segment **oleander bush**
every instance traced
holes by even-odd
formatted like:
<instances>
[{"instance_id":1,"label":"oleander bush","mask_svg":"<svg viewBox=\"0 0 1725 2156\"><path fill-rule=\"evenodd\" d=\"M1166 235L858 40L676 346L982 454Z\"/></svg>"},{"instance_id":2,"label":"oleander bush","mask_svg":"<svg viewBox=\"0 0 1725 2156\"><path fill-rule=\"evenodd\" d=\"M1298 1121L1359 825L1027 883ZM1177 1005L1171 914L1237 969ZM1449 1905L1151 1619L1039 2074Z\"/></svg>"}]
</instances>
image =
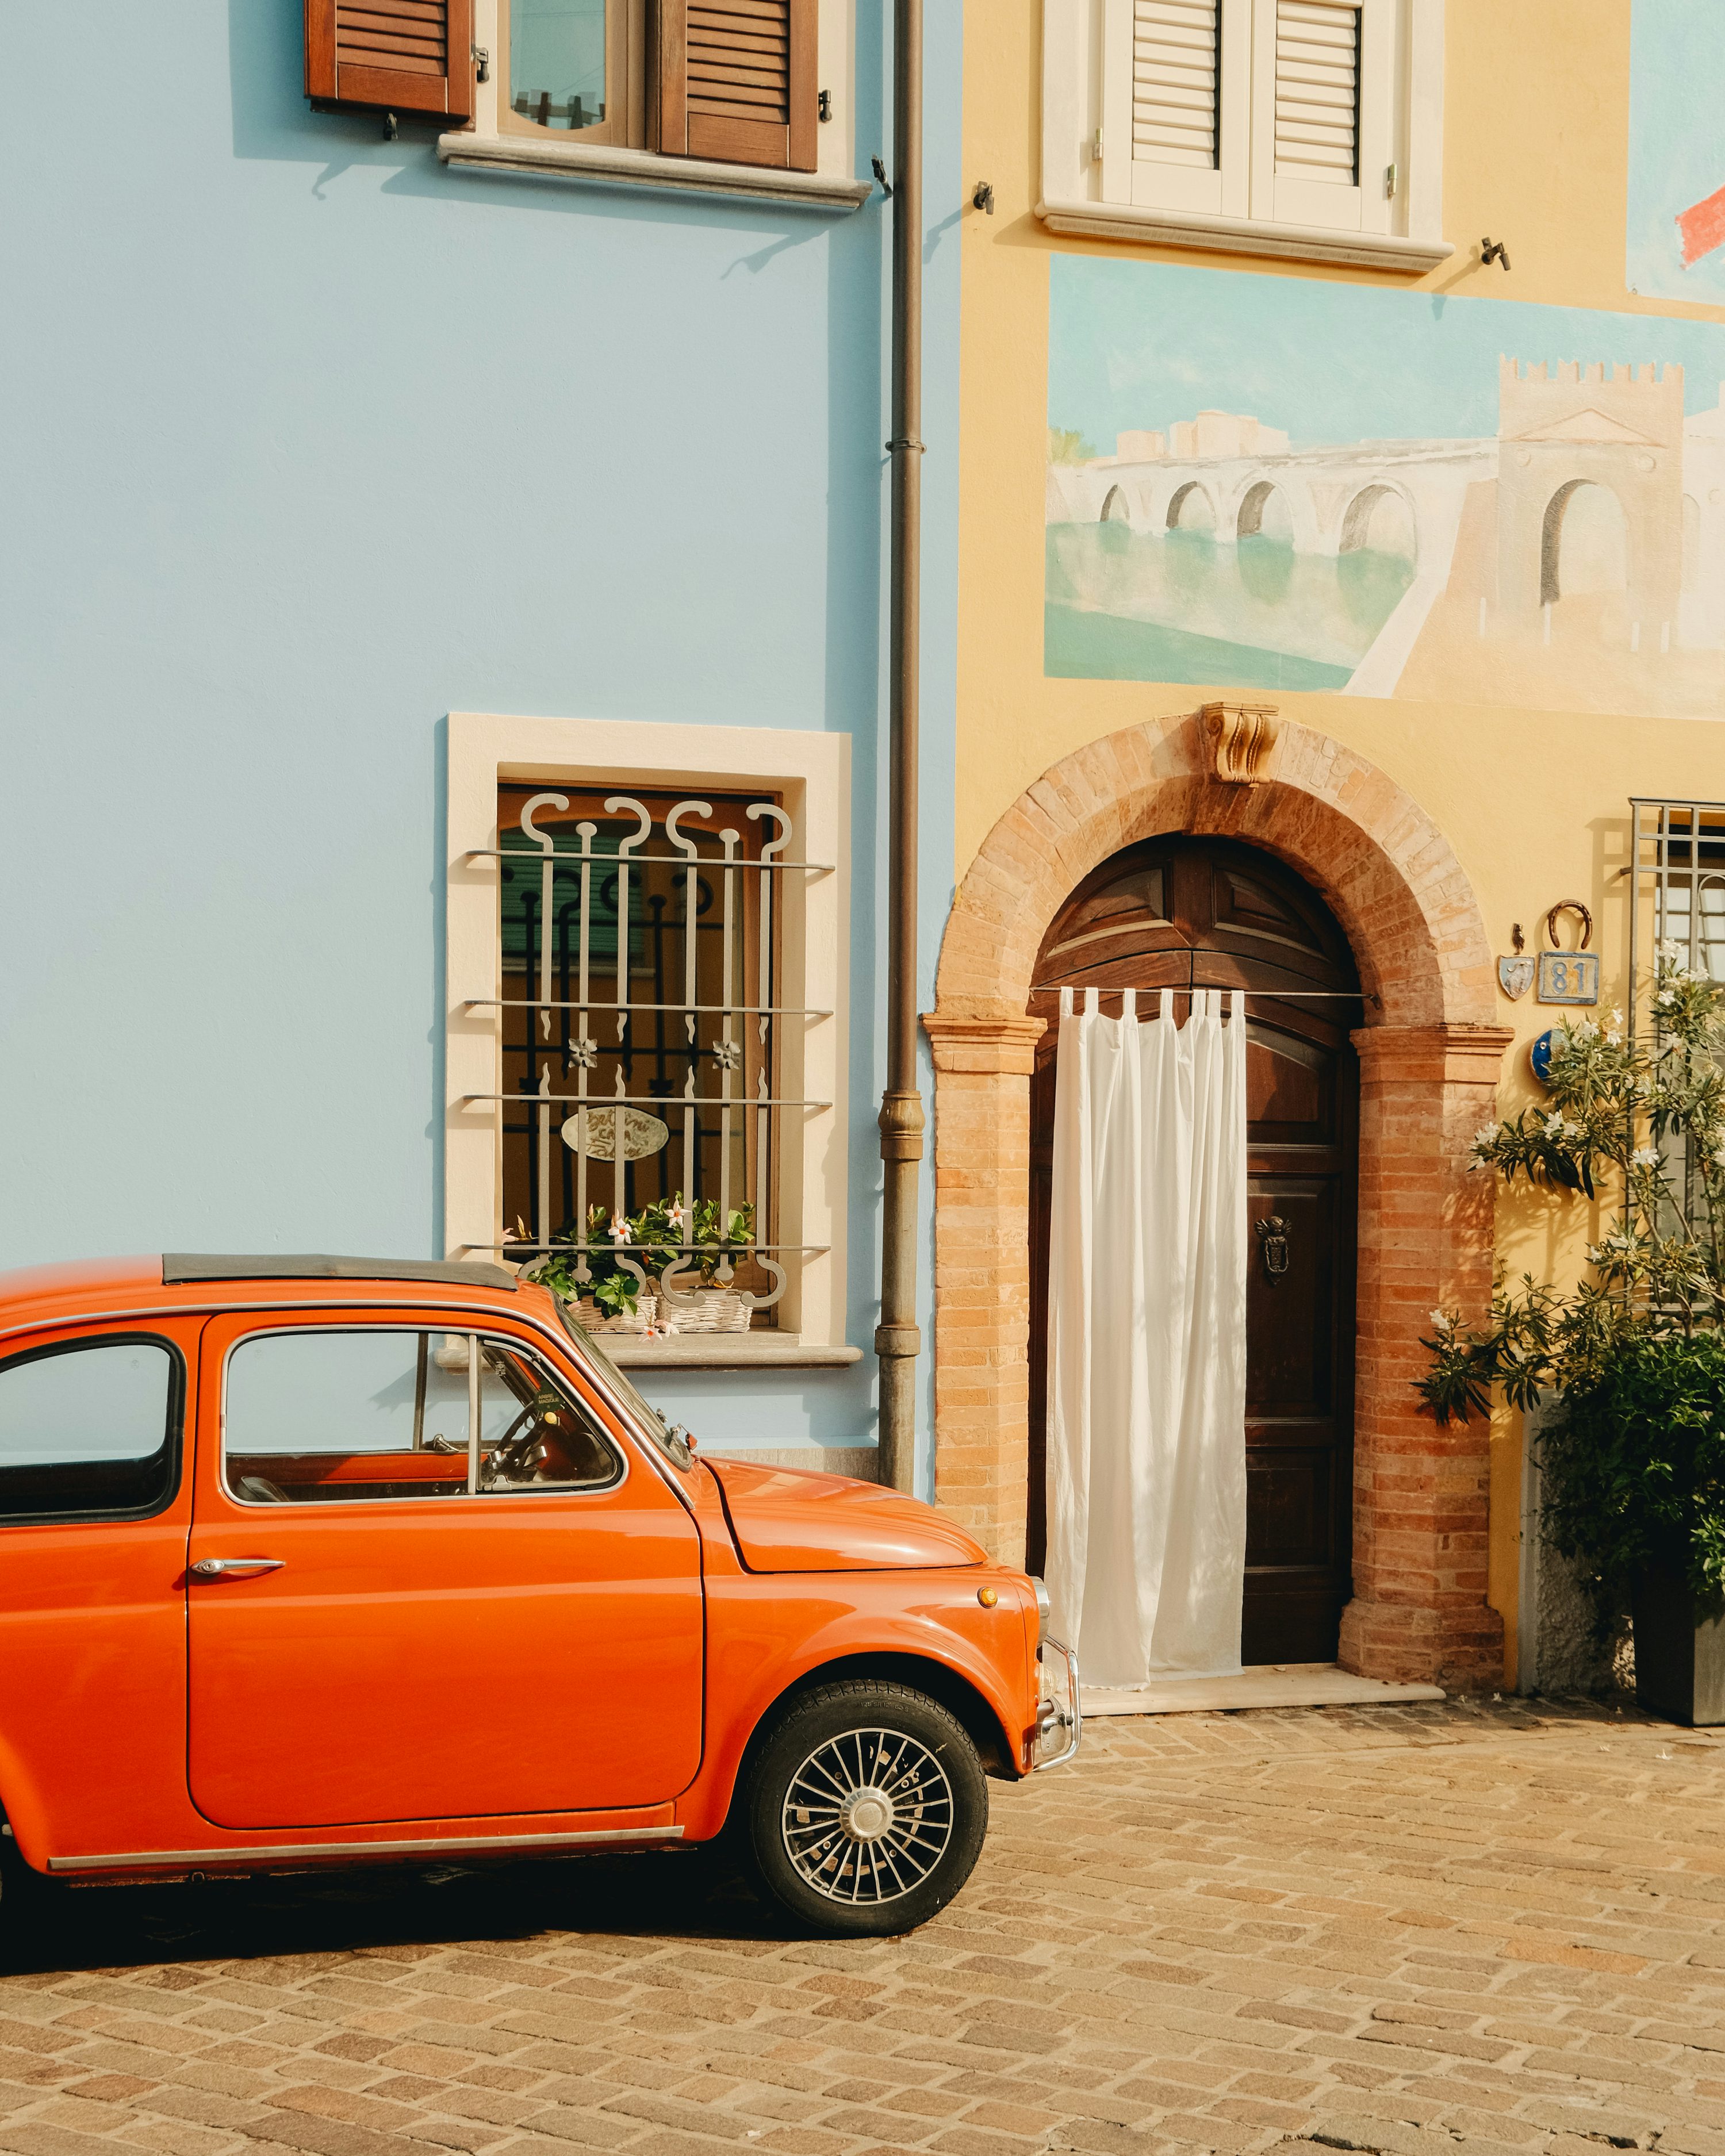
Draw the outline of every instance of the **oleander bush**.
<instances>
[{"instance_id":1,"label":"oleander bush","mask_svg":"<svg viewBox=\"0 0 1725 2156\"><path fill-rule=\"evenodd\" d=\"M1500 1276L1487 1321L1471 1325L1456 1312L1434 1311L1430 1368L1417 1386L1440 1424L1488 1412L1494 1392L1523 1410L1549 1402L1537 1441L1543 1483L1543 1526L1548 1541L1575 1564L1596 1597L1604 1629L1626 1607L1635 1576L1652 1565L1680 1565L1704 1605L1725 1599L1725 985L1686 967L1670 945L1661 947L1648 989L1652 1032L1632 1043L1617 1010L1603 1026L1587 1016L1566 1019L1553 1047L1548 1104L1481 1129L1473 1142L1474 1166L1548 1194L1558 1206L1601 1201L1611 1208L1609 1230L1587 1249L1587 1272L1574 1286Z\"/></svg>"}]
</instances>

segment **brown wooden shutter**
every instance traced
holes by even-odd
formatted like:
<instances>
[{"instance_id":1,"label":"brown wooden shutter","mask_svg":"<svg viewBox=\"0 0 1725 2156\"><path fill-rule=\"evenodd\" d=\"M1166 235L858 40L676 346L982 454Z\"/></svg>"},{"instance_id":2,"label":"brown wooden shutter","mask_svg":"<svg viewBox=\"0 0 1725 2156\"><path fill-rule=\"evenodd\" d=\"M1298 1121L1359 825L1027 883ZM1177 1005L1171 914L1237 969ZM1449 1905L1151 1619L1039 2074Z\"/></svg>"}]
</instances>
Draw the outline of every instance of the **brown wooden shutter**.
<instances>
[{"instance_id":1,"label":"brown wooden shutter","mask_svg":"<svg viewBox=\"0 0 1725 2156\"><path fill-rule=\"evenodd\" d=\"M816 49L818 0L658 0L658 146L661 151L724 162L804 171L814 170L817 118Z\"/></svg>"},{"instance_id":2,"label":"brown wooden shutter","mask_svg":"<svg viewBox=\"0 0 1725 2156\"><path fill-rule=\"evenodd\" d=\"M472 0L305 0L306 94L321 100L469 120L473 113Z\"/></svg>"}]
</instances>

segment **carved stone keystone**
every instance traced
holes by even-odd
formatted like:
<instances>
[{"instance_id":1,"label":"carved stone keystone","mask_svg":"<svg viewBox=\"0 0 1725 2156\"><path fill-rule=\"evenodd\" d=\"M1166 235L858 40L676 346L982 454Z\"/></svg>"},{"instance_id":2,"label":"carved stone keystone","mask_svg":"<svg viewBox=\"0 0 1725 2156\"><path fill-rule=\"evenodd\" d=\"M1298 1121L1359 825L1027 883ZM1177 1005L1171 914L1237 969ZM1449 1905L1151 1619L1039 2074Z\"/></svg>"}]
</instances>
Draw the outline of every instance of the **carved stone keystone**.
<instances>
[{"instance_id":1,"label":"carved stone keystone","mask_svg":"<svg viewBox=\"0 0 1725 2156\"><path fill-rule=\"evenodd\" d=\"M1209 742L1215 778L1224 783L1251 786L1268 776L1278 733L1278 718L1275 707L1216 702L1203 706L1200 715L1204 737Z\"/></svg>"}]
</instances>

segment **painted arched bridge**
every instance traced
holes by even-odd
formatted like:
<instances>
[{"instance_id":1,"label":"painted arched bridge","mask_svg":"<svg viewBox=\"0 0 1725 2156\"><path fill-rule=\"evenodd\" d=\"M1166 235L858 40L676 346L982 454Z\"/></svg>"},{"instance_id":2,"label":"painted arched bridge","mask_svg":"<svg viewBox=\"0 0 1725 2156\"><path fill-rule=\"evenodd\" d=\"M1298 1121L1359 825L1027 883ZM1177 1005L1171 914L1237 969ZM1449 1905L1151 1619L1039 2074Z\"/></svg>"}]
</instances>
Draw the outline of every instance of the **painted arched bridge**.
<instances>
[{"instance_id":1,"label":"painted arched bridge","mask_svg":"<svg viewBox=\"0 0 1725 2156\"><path fill-rule=\"evenodd\" d=\"M1411 537L1417 570L1427 574L1450 559L1467 486L1497 475L1499 444L1495 437L1484 439L1379 442L1272 454L1212 459L1096 459L1081 465L1049 467L1047 516L1049 522L1122 521L1140 533L1197 525L1224 542L1285 524L1297 552L1335 556L1367 544L1373 521L1386 495L1398 496Z\"/></svg>"}]
</instances>

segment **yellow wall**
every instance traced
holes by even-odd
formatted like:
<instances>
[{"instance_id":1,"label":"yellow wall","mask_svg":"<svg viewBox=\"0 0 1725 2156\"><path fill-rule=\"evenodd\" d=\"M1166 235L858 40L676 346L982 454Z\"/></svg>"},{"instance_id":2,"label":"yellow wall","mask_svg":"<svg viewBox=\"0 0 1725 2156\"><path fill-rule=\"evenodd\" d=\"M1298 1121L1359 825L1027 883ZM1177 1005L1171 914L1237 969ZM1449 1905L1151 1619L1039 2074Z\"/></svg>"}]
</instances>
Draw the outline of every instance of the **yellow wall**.
<instances>
[{"instance_id":1,"label":"yellow wall","mask_svg":"<svg viewBox=\"0 0 1725 2156\"><path fill-rule=\"evenodd\" d=\"M965 183L993 182L997 213L963 218L961 526L956 863L961 878L995 819L1052 762L1087 741L1230 693L1230 687L1044 678L1043 660L1049 255L1059 251L1690 318L1725 320L1725 309L1635 299L1624 284L1630 3L1618 0L1447 0L1444 231L1457 252L1424 280L1142 245L1054 239L1037 220L1041 0L969 0L965 49ZM1446 834L1471 878L1493 949L1507 953L1516 921L1535 947L1536 926L1555 901L1580 897L1594 912L1606 1005L1625 1001L1627 806L1630 794L1725 796L1725 733L1707 722L1277 691L1271 698L1286 715L1346 742L1379 766L1424 807ZM1503 1614L1514 1681L1522 1436L1517 1419L1502 1416L1494 1430L1491 1599ZM1550 1202L1511 1197L1500 1205L1500 1254L1510 1266L1573 1268L1589 1224L1577 1204L1560 1231ZM1531 1096L1524 1046L1558 1015L1529 998L1499 1005L1517 1041L1506 1057L1505 1113ZM1512 271L1478 263L1481 234L1508 241Z\"/></svg>"}]
</instances>

